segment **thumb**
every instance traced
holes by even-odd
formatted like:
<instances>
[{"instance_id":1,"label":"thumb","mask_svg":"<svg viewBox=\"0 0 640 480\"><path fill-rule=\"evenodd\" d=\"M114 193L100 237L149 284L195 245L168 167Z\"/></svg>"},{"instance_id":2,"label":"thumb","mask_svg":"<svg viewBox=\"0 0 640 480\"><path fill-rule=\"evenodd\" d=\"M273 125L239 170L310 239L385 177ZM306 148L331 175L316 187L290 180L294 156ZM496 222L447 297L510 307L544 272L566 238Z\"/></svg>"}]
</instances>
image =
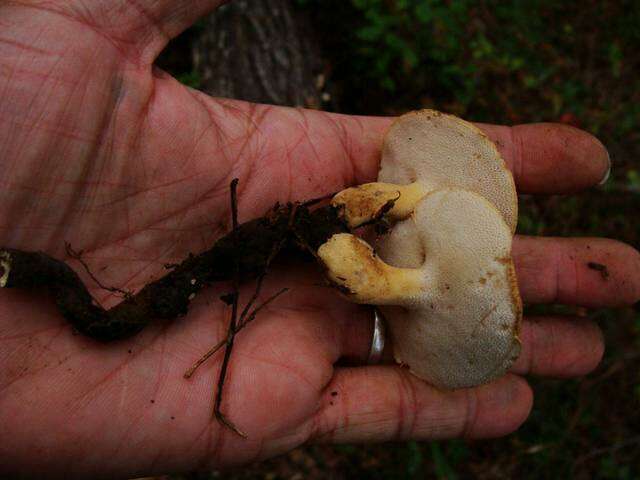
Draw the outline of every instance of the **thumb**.
<instances>
[{"instance_id":1,"label":"thumb","mask_svg":"<svg viewBox=\"0 0 640 480\"><path fill-rule=\"evenodd\" d=\"M126 57L144 65L150 65L170 40L192 25L198 18L205 15L228 0L121 0L108 2L97 0L88 0L83 2L49 2L53 5L35 7L91 26L92 30L99 32L110 40Z\"/></svg>"}]
</instances>

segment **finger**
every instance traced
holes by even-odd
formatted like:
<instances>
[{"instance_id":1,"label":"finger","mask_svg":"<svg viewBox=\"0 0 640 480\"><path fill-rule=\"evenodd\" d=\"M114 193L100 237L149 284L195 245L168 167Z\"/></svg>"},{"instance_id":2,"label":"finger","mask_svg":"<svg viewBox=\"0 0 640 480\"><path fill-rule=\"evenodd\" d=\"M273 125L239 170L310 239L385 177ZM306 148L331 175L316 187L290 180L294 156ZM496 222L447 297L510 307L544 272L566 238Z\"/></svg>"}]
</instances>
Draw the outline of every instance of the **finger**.
<instances>
[{"instance_id":1,"label":"finger","mask_svg":"<svg viewBox=\"0 0 640 480\"><path fill-rule=\"evenodd\" d=\"M586 132L567 125L544 123L509 127L483 124L478 125L496 144L500 152L514 175L520 193L554 194L576 192L605 181L610 169L610 157L604 145L595 137Z\"/></svg>"},{"instance_id":2,"label":"finger","mask_svg":"<svg viewBox=\"0 0 640 480\"><path fill-rule=\"evenodd\" d=\"M516 236L513 247L513 254L521 295L525 303L554 303L583 306L593 308L631 305L640 299L640 253L628 245L614 240L595 238L545 238Z\"/></svg>"},{"instance_id":3,"label":"finger","mask_svg":"<svg viewBox=\"0 0 640 480\"><path fill-rule=\"evenodd\" d=\"M190 151L189 166L195 163L211 170L212 178L224 177L214 183L225 187L233 176L243 179L240 189L241 216L263 213L265 206L278 201L300 200L326 195L352 185L374 181L378 172L384 135L394 118L352 116L308 110L254 104L228 99L215 99L203 93L188 90L166 75L155 76L154 101L157 105L144 109L150 117L145 121L150 128L141 133L150 140L140 143L150 151ZM513 166L518 188L525 192L573 191L586 184L584 178L595 184L604 175L605 165L596 173L581 164L583 157L596 164L594 158L605 154L599 142L585 133L572 129L565 136L576 136L571 144L592 146L580 150L580 156L569 149L559 149L557 141L549 146L540 138L523 135L518 148L510 148L503 128L496 130L507 163ZM541 149L550 154L544 171L554 178L547 178L529 163L540 159L531 152ZM532 171L537 172L532 181L524 177ZM582 179L576 184L575 175ZM556 128L565 131L564 125ZM549 138L558 138L550 133Z\"/></svg>"},{"instance_id":4,"label":"finger","mask_svg":"<svg viewBox=\"0 0 640 480\"><path fill-rule=\"evenodd\" d=\"M596 323L588 319L554 316L556 317L534 317L525 319L519 336L522 343L522 352L512 368L513 373L567 378L584 375L595 369L601 361L604 349L602 332ZM371 347L373 320L364 315L356 318L351 318L346 323L328 322L341 330L340 336L343 340L341 346L342 358L347 358L351 363L359 365L366 364ZM394 364L391 342L387 341L385 352L385 363Z\"/></svg>"},{"instance_id":5,"label":"finger","mask_svg":"<svg viewBox=\"0 0 640 480\"><path fill-rule=\"evenodd\" d=\"M151 63L170 40L188 28L200 18L229 0L127 0L126 5L126 17L131 20L130 32L135 35L133 39L137 44L145 61Z\"/></svg>"},{"instance_id":6,"label":"finger","mask_svg":"<svg viewBox=\"0 0 640 480\"><path fill-rule=\"evenodd\" d=\"M376 367L337 369L334 377L323 395L321 408L314 419L312 439L323 442L343 442L382 441L404 439L432 439L457 437L480 438L496 437L510 433L519 427L528 415L532 404L532 392L526 382L519 377L509 374L490 384L470 389L451 391L439 391L400 367L382 366Z\"/></svg>"},{"instance_id":7,"label":"finger","mask_svg":"<svg viewBox=\"0 0 640 480\"><path fill-rule=\"evenodd\" d=\"M494 141L512 172L518 189L522 193L568 193L578 191L601 182L609 170L609 155L600 141L586 132L565 125L553 124L536 124L511 127L480 124L480 128ZM384 135L393 120L375 117L360 117L307 111L300 113L306 117L304 126L308 134L307 139L315 144L311 153L326 167L335 169L339 165L337 172L347 172L352 175L344 178L344 185L373 181L377 176L380 151ZM286 116L285 110L280 110L282 114Z\"/></svg>"},{"instance_id":8,"label":"finger","mask_svg":"<svg viewBox=\"0 0 640 480\"><path fill-rule=\"evenodd\" d=\"M374 181L377 177L384 134L394 119L377 117L362 117L305 110L254 106L250 114L252 118L248 120L255 145L259 144L263 160L270 168L281 169L280 175L272 177L274 183L291 177L290 172L296 172L299 179L293 183L293 191L304 189L321 182L328 191L338 190L350 185ZM576 191L598 183L607 173L609 162L607 152L598 140L585 132L562 125L542 124L512 127L480 125L498 145L505 160L512 170L518 189L523 193L564 193ZM225 105L248 113L249 105L225 101Z\"/></svg>"},{"instance_id":9,"label":"finger","mask_svg":"<svg viewBox=\"0 0 640 480\"><path fill-rule=\"evenodd\" d=\"M543 317L541 318L529 318L524 321L520 336L522 343L522 350L518 359L511 369L513 373L568 378L588 374L598 366L604 353L604 344L602 332L596 323L590 320L581 318L553 317Z\"/></svg>"}]
</instances>

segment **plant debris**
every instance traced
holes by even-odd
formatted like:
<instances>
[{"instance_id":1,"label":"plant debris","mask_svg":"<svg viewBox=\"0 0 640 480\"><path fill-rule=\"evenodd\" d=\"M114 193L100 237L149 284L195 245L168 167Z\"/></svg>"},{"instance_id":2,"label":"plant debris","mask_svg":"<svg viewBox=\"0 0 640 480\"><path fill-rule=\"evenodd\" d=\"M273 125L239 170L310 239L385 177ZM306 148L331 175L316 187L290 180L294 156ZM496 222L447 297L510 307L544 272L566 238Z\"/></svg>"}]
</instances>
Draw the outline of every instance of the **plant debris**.
<instances>
[{"instance_id":1,"label":"plant debris","mask_svg":"<svg viewBox=\"0 0 640 480\"><path fill-rule=\"evenodd\" d=\"M608 269L606 265L594 262L588 262L587 265L590 269L600 272L601 276L606 281L609 277L609 273Z\"/></svg>"}]
</instances>

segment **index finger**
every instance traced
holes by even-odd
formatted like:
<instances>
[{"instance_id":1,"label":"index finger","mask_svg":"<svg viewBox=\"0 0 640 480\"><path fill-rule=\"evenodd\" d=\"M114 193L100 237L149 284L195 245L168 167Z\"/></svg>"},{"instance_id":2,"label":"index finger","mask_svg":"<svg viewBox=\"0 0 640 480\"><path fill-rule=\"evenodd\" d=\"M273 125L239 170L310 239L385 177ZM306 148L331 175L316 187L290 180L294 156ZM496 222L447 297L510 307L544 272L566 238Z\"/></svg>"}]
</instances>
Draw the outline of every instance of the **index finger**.
<instances>
[{"instance_id":1,"label":"index finger","mask_svg":"<svg viewBox=\"0 0 640 480\"><path fill-rule=\"evenodd\" d=\"M603 144L594 136L584 131L563 124L540 123L512 126L477 124L495 144L513 174L519 193L542 194L559 194L576 192L602 182L607 176L610 166L609 154ZM288 119L294 116L305 118L298 126L305 129L305 138L313 152L315 159L319 160L318 169L348 173L343 178L346 185L375 181L379 166L381 149L385 133L394 118L364 117L309 111L297 111L294 115L288 109L278 108L270 111L271 119L281 115L282 124L288 124L289 134L295 137L295 128ZM297 164L294 153L292 161ZM336 185L337 190L345 185ZM306 148L298 148L304 152Z\"/></svg>"},{"instance_id":2,"label":"index finger","mask_svg":"<svg viewBox=\"0 0 640 480\"><path fill-rule=\"evenodd\" d=\"M477 124L496 145L515 178L520 193L556 194L576 192L605 181L608 176L610 168L609 154L603 144L594 136L586 132L567 125L547 123L515 125L513 127L482 124Z\"/></svg>"}]
</instances>

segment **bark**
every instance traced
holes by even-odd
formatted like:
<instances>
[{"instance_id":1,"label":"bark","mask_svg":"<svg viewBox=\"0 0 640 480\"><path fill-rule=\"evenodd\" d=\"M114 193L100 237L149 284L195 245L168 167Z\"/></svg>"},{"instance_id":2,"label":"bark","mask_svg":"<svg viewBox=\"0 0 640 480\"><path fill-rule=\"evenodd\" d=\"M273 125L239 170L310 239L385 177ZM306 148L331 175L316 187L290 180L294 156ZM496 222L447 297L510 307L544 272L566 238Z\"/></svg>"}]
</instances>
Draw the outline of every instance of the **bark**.
<instances>
[{"instance_id":1,"label":"bark","mask_svg":"<svg viewBox=\"0 0 640 480\"><path fill-rule=\"evenodd\" d=\"M322 72L322 63L307 21L294 12L289 0L236 0L221 7L206 19L205 26L196 39L192 50L194 67L202 81L201 89L213 96L226 97L260 103L317 108L330 98L324 90L324 76Z\"/></svg>"}]
</instances>

